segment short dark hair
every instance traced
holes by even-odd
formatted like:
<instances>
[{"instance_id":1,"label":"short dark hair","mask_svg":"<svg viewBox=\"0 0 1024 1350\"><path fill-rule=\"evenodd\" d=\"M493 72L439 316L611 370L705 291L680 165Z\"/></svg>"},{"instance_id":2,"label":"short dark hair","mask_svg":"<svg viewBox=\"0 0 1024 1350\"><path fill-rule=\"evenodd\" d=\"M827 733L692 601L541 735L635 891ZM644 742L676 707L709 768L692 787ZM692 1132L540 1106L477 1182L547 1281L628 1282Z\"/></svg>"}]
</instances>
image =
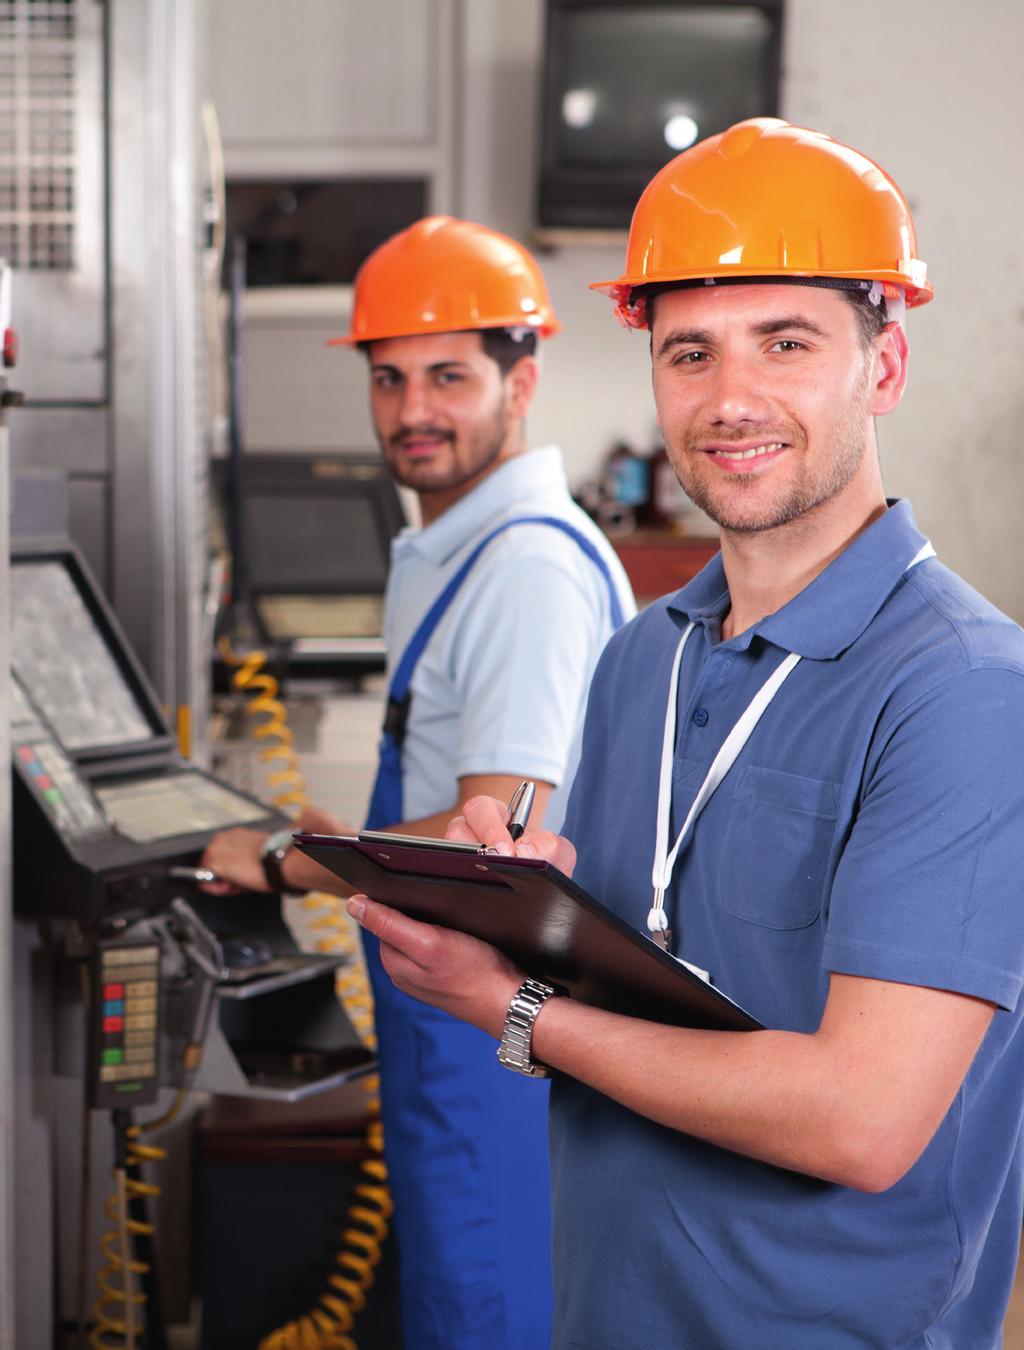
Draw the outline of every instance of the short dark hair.
<instances>
[{"instance_id":1,"label":"short dark hair","mask_svg":"<svg viewBox=\"0 0 1024 1350\"><path fill-rule=\"evenodd\" d=\"M498 365L502 377L506 376L520 358L535 355L537 348L537 335L536 331L504 328L490 328L478 330L464 330L479 332L484 353ZM357 347L369 357L372 340L358 342Z\"/></svg>"},{"instance_id":2,"label":"short dark hair","mask_svg":"<svg viewBox=\"0 0 1024 1350\"><path fill-rule=\"evenodd\" d=\"M868 349L882 332L889 321L886 303L883 297L876 306L869 298L868 291L829 287L835 290L844 297L853 308L858 327L858 333L863 346ZM646 320L649 332L653 332L655 302L658 295L668 290L683 288L670 283L638 289L634 294L641 294L645 300ZM768 282L780 279L767 277Z\"/></svg>"},{"instance_id":3,"label":"short dark hair","mask_svg":"<svg viewBox=\"0 0 1024 1350\"><path fill-rule=\"evenodd\" d=\"M883 332L889 320L885 298L881 298L878 304L872 303L866 291L853 291L845 290L841 293L854 309L860 338L863 346L867 349L871 348L876 338Z\"/></svg>"},{"instance_id":4,"label":"short dark hair","mask_svg":"<svg viewBox=\"0 0 1024 1350\"><path fill-rule=\"evenodd\" d=\"M535 355L537 348L537 335L535 331L512 330L505 328L479 329L484 353L497 364L503 378L521 358Z\"/></svg>"}]
</instances>

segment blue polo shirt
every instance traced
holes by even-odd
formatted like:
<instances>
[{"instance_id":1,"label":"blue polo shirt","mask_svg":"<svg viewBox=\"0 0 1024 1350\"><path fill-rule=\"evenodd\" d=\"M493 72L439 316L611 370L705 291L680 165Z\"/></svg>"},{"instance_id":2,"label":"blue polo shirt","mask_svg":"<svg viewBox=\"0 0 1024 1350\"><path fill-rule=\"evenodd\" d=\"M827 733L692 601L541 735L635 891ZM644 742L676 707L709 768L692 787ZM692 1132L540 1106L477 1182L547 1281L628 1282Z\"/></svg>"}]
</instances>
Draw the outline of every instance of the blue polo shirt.
<instances>
[{"instance_id":1,"label":"blue polo shirt","mask_svg":"<svg viewBox=\"0 0 1024 1350\"><path fill-rule=\"evenodd\" d=\"M719 557L681 592L650 607L609 643L592 685L582 757L564 828L578 849L577 880L642 932L650 902L660 748L670 668L682 626L695 622L681 668L673 797L673 836L722 741L770 672L792 650L802 656L696 825L665 900L677 954L710 971L715 983L770 1027L812 1033L819 1024L832 971L957 991L998 1005L993 1024L946 1118L919 1162L890 1191L871 1195L763 1164L656 1125L565 1076L552 1088L552 1156L555 1211L556 1348L584 1349L862 1350L866 1347L995 1348L1015 1269L1024 1203L1020 1146L1024 1106L1024 1049L1019 998L1024 970L1024 633L935 559L906 570L923 543L907 503L896 503L788 605L729 642L719 636L729 597Z\"/></svg>"}]
</instances>

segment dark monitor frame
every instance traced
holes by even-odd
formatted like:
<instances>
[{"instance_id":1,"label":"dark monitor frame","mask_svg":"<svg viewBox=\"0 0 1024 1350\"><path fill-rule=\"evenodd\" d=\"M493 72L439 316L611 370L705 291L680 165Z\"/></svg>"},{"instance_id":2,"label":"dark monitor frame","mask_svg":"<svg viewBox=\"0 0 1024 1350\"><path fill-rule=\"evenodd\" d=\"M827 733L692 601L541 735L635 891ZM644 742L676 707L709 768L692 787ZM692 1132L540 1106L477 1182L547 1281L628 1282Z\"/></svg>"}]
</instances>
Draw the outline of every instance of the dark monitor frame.
<instances>
[{"instance_id":1,"label":"dark monitor frame","mask_svg":"<svg viewBox=\"0 0 1024 1350\"><path fill-rule=\"evenodd\" d=\"M245 495L247 503L255 497L274 499L310 497L313 487L318 500L324 496L368 500L386 557L392 537L407 523L395 483L380 453L289 453L249 452L244 459ZM253 561L257 554L258 542L248 537L245 546L249 563L251 591L254 601L261 596L302 594L313 595L383 595L383 586L356 582L342 584L311 576L305 581L293 579L279 583L267 578L257 579ZM227 477L227 461L214 461L214 477L223 499Z\"/></svg>"},{"instance_id":2,"label":"dark monitor frame","mask_svg":"<svg viewBox=\"0 0 1024 1350\"><path fill-rule=\"evenodd\" d=\"M154 756L176 756L176 741L162 709L159 697L134 652L116 615L76 545L67 539L16 538L11 545L11 583L20 564L42 562L57 562L67 572L94 624L101 639L113 658L142 715L151 727L152 735L148 739L76 748L64 747L68 755L83 768L116 759L119 763Z\"/></svg>"},{"instance_id":3,"label":"dark monitor frame","mask_svg":"<svg viewBox=\"0 0 1024 1350\"><path fill-rule=\"evenodd\" d=\"M568 19L574 12L607 10L627 13L640 2L647 9L686 10L712 8L731 9L750 8L762 11L771 22L767 78L769 93L760 115L778 116L785 0L547 0L540 124L540 163L537 183L536 218L541 229L594 229L627 231L635 205L651 178L672 156L671 151L661 160L592 166L570 165L558 156L555 135L560 82L568 40ZM635 78L635 73L624 72L624 78Z\"/></svg>"}]
</instances>

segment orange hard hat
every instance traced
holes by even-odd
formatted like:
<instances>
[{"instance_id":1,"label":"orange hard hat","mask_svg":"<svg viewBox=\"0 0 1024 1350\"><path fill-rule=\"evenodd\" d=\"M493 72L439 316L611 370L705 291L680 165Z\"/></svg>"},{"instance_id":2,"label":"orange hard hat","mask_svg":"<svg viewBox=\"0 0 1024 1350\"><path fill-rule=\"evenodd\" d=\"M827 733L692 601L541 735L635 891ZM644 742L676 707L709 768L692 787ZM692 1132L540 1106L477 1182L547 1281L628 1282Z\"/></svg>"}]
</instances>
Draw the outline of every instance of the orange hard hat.
<instances>
[{"instance_id":1,"label":"orange hard hat","mask_svg":"<svg viewBox=\"0 0 1024 1350\"><path fill-rule=\"evenodd\" d=\"M629 233L625 271L618 279L591 285L617 301L617 314L628 327L646 327L642 288L672 282L786 278L830 279L880 283L883 294L904 294L907 306L925 304L934 294L919 256L910 208L896 183L871 159L819 132L797 127L771 117L743 121L671 159L650 182L636 206Z\"/></svg>"},{"instance_id":2,"label":"orange hard hat","mask_svg":"<svg viewBox=\"0 0 1024 1350\"><path fill-rule=\"evenodd\" d=\"M542 274L533 256L515 240L482 225L445 216L425 217L386 241L365 259L356 276L351 331L329 345L351 345L383 338L493 328L529 329L547 338L560 331Z\"/></svg>"}]
</instances>

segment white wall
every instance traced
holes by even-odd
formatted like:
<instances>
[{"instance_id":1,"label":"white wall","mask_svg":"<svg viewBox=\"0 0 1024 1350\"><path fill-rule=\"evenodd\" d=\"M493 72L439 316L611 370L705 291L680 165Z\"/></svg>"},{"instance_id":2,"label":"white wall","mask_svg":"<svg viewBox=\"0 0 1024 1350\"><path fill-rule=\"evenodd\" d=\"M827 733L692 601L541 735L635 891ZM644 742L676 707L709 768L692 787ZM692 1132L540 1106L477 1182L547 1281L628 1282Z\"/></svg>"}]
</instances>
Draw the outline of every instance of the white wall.
<instances>
[{"instance_id":1,"label":"white wall","mask_svg":"<svg viewBox=\"0 0 1024 1350\"><path fill-rule=\"evenodd\" d=\"M902 408L879 427L889 491L912 497L921 526L930 534L942 558L1019 620L1024 620L1024 574L1017 545L1024 505L1024 232L1024 87L1019 66L1024 44L1024 3L1009 0L788 0L782 115L845 139L886 167L901 184L916 214L921 251L937 289L934 303L910 315L911 385ZM564 446L574 477L591 472L615 436L649 442L653 425L644 337L618 329L606 300L587 291L585 282L620 272L622 250L572 246L541 258L565 332L549 344L545 375L530 431L533 442L556 440ZM527 240L531 219L542 21L542 0L469 0L465 7L460 211Z\"/></svg>"}]
</instances>

